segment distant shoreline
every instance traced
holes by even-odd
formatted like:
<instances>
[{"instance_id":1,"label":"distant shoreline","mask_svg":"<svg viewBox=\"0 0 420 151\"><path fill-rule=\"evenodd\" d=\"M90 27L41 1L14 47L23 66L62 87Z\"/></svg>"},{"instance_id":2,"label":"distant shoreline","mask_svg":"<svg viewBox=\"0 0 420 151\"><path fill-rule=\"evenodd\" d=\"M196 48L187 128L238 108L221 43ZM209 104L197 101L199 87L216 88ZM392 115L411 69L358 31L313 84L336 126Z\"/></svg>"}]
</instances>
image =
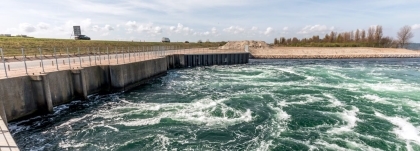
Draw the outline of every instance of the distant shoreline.
<instances>
[{"instance_id":1,"label":"distant shoreline","mask_svg":"<svg viewBox=\"0 0 420 151\"><path fill-rule=\"evenodd\" d=\"M404 49L382 48L369 48L365 47L361 48L336 48L314 47L276 47L271 49L259 49L251 50L251 55L253 59L351 59L374 58L420 58L420 51L415 51Z\"/></svg>"}]
</instances>

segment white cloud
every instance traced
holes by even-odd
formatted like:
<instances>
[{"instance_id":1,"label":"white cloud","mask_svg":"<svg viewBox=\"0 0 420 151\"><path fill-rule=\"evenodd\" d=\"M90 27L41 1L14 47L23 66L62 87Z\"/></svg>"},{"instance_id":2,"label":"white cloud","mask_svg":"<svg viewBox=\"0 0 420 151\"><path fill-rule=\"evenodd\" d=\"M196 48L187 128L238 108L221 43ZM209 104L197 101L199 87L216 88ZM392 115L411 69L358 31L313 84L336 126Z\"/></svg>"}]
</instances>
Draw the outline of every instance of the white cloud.
<instances>
[{"instance_id":1,"label":"white cloud","mask_svg":"<svg viewBox=\"0 0 420 151\"><path fill-rule=\"evenodd\" d=\"M104 30L105 29L109 31L111 31L115 29L111 26L107 24L107 25L104 26Z\"/></svg>"},{"instance_id":2,"label":"white cloud","mask_svg":"<svg viewBox=\"0 0 420 151\"><path fill-rule=\"evenodd\" d=\"M18 25L20 26L19 27L20 31L27 33L35 32L36 30L36 28L30 24L26 23L22 23Z\"/></svg>"},{"instance_id":3,"label":"white cloud","mask_svg":"<svg viewBox=\"0 0 420 151\"><path fill-rule=\"evenodd\" d=\"M420 24L416 24L412 25L412 28L413 30L420 29Z\"/></svg>"},{"instance_id":4,"label":"white cloud","mask_svg":"<svg viewBox=\"0 0 420 151\"><path fill-rule=\"evenodd\" d=\"M152 35L152 36L156 34L161 34L162 32L162 28L159 26L154 26L153 23L141 24L139 24L135 21L128 21L126 24L126 30L130 33L134 32L143 33L147 33Z\"/></svg>"},{"instance_id":5,"label":"white cloud","mask_svg":"<svg viewBox=\"0 0 420 151\"><path fill-rule=\"evenodd\" d=\"M334 26L333 26L329 28L325 25L310 25L306 26L299 31L298 34L310 34L323 33L328 32L334 30Z\"/></svg>"},{"instance_id":6,"label":"white cloud","mask_svg":"<svg viewBox=\"0 0 420 151\"><path fill-rule=\"evenodd\" d=\"M288 31L290 29L288 27L284 27L283 29L284 31Z\"/></svg>"},{"instance_id":7,"label":"white cloud","mask_svg":"<svg viewBox=\"0 0 420 151\"><path fill-rule=\"evenodd\" d=\"M92 22L90 18L86 18L88 19L85 19L80 22L80 26L83 27L87 28L91 26L92 23L90 22Z\"/></svg>"},{"instance_id":8,"label":"white cloud","mask_svg":"<svg viewBox=\"0 0 420 151\"><path fill-rule=\"evenodd\" d=\"M176 27L174 26L169 27L169 31L177 33L185 33L183 34L188 35L194 30L188 27L183 27L185 26L180 23L178 23L178 25Z\"/></svg>"},{"instance_id":9,"label":"white cloud","mask_svg":"<svg viewBox=\"0 0 420 151\"><path fill-rule=\"evenodd\" d=\"M50 27L50 25L46 23L42 22L38 23L37 27L40 29L45 30L49 29Z\"/></svg>"},{"instance_id":10,"label":"white cloud","mask_svg":"<svg viewBox=\"0 0 420 151\"><path fill-rule=\"evenodd\" d=\"M275 32L273 28L272 27L268 27L264 33L266 35L270 35L270 34Z\"/></svg>"},{"instance_id":11,"label":"white cloud","mask_svg":"<svg viewBox=\"0 0 420 151\"><path fill-rule=\"evenodd\" d=\"M214 26L211 30L212 35L213 34L217 34L218 33L216 28Z\"/></svg>"},{"instance_id":12,"label":"white cloud","mask_svg":"<svg viewBox=\"0 0 420 151\"><path fill-rule=\"evenodd\" d=\"M222 30L229 33L230 33L239 34L237 33L242 33L246 30L244 28L237 26L231 26Z\"/></svg>"},{"instance_id":13,"label":"white cloud","mask_svg":"<svg viewBox=\"0 0 420 151\"><path fill-rule=\"evenodd\" d=\"M259 28L254 26L250 29L253 31L257 31L258 29Z\"/></svg>"},{"instance_id":14,"label":"white cloud","mask_svg":"<svg viewBox=\"0 0 420 151\"><path fill-rule=\"evenodd\" d=\"M158 26L157 25L154 29L154 30L151 31L156 34L161 34L162 32L162 28Z\"/></svg>"}]
</instances>

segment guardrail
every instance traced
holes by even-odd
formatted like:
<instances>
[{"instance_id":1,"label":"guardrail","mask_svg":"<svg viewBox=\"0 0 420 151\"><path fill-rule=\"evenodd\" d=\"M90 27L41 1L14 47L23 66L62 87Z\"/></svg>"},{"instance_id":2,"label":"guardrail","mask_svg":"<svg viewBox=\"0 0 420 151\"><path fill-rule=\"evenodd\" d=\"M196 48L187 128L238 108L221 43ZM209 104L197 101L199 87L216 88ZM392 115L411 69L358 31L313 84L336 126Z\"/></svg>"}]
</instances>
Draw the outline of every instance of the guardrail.
<instances>
[{"instance_id":1,"label":"guardrail","mask_svg":"<svg viewBox=\"0 0 420 151\"><path fill-rule=\"evenodd\" d=\"M37 48L38 53L30 56L26 55L25 48L20 48L21 56L5 57L7 55L4 54L7 50L0 48L1 55L2 67L0 65L0 70L4 70L4 76L0 74L0 78L6 78L27 75L43 74L49 72L63 70L68 70L80 68L97 65L102 65L121 64L152 59L174 54L194 54L223 53L244 52L244 49L218 49L217 47L205 48L183 48L171 46L152 46L148 47L108 47L104 48L94 47L83 47L48 48ZM48 49L48 51L44 50Z\"/></svg>"}]
</instances>

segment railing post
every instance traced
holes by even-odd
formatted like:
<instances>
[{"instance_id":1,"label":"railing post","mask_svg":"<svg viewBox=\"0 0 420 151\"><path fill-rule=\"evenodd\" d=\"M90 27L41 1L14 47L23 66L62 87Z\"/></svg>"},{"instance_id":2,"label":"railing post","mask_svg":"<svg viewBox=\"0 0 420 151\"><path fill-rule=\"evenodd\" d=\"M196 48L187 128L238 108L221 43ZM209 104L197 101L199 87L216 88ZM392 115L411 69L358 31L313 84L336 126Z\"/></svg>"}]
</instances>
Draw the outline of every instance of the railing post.
<instances>
[{"instance_id":1,"label":"railing post","mask_svg":"<svg viewBox=\"0 0 420 151\"><path fill-rule=\"evenodd\" d=\"M80 48L78 47L79 61L80 68L82 68L81 59Z\"/></svg>"},{"instance_id":2,"label":"railing post","mask_svg":"<svg viewBox=\"0 0 420 151\"><path fill-rule=\"evenodd\" d=\"M92 66L91 61L90 53L90 49L91 48L87 47L88 48L88 52L89 62L90 66Z\"/></svg>"},{"instance_id":3,"label":"railing post","mask_svg":"<svg viewBox=\"0 0 420 151\"><path fill-rule=\"evenodd\" d=\"M128 60L129 58L129 62L131 62L130 57L131 59L131 55L129 47L128 47L127 51L128 51L129 56Z\"/></svg>"},{"instance_id":4,"label":"railing post","mask_svg":"<svg viewBox=\"0 0 420 151\"><path fill-rule=\"evenodd\" d=\"M24 52L24 48L22 47L21 49L24 63L26 74L28 75L27 67L25 53Z\"/></svg>"},{"instance_id":5,"label":"railing post","mask_svg":"<svg viewBox=\"0 0 420 151\"><path fill-rule=\"evenodd\" d=\"M93 46L93 51L95 60L95 65L97 65L97 64L96 60L97 61L95 48Z\"/></svg>"},{"instance_id":6,"label":"railing post","mask_svg":"<svg viewBox=\"0 0 420 151\"><path fill-rule=\"evenodd\" d=\"M101 63L102 58L101 60L101 54L100 49L98 46L99 58L100 65Z\"/></svg>"},{"instance_id":7,"label":"railing post","mask_svg":"<svg viewBox=\"0 0 420 151\"><path fill-rule=\"evenodd\" d=\"M41 59L40 57L41 61L41 64L43 72L44 74L45 72L43 62L43 57L42 50L43 49L39 48L38 47L40 54Z\"/></svg>"},{"instance_id":8,"label":"railing post","mask_svg":"<svg viewBox=\"0 0 420 151\"><path fill-rule=\"evenodd\" d=\"M54 48L54 55L56 62L56 66L57 70L59 70L58 65L58 61L56 53L56 48L54 46L53 50Z\"/></svg>"},{"instance_id":9,"label":"railing post","mask_svg":"<svg viewBox=\"0 0 420 151\"><path fill-rule=\"evenodd\" d=\"M123 61L124 65L125 63L125 54L124 47L122 47Z\"/></svg>"},{"instance_id":10,"label":"railing post","mask_svg":"<svg viewBox=\"0 0 420 151\"><path fill-rule=\"evenodd\" d=\"M69 69L71 69L71 63L70 59L69 50L67 46L67 54L69 66Z\"/></svg>"},{"instance_id":11,"label":"railing post","mask_svg":"<svg viewBox=\"0 0 420 151\"><path fill-rule=\"evenodd\" d=\"M118 65L118 59L119 61L118 57L119 59L118 54L118 50L116 46L115 50L116 48L115 52L116 50L116 55L117 63Z\"/></svg>"},{"instance_id":12,"label":"railing post","mask_svg":"<svg viewBox=\"0 0 420 151\"><path fill-rule=\"evenodd\" d=\"M8 78L7 69L6 68L5 59L3 54L3 50L4 49L0 48L1 55L3 64L4 64L4 69L6 77L7 78Z\"/></svg>"},{"instance_id":13,"label":"railing post","mask_svg":"<svg viewBox=\"0 0 420 151\"><path fill-rule=\"evenodd\" d=\"M107 51L108 59L107 57L108 61L108 64L110 64L110 59L108 47L107 46Z\"/></svg>"}]
</instances>

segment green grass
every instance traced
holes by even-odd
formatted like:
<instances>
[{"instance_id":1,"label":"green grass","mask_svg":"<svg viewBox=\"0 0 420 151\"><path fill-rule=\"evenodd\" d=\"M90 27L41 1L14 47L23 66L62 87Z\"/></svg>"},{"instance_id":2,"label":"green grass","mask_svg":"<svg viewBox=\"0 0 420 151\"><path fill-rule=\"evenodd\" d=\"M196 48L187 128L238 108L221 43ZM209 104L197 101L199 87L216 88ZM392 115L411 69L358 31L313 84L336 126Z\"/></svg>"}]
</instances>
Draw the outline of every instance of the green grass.
<instances>
[{"instance_id":1,"label":"green grass","mask_svg":"<svg viewBox=\"0 0 420 151\"><path fill-rule=\"evenodd\" d=\"M170 43L152 42L140 42L118 41L91 40L57 39L35 38L11 37L0 37L0 46L3 50L5 56L22 56L21 49L24 48L26 56L35 55L35 54L39 55L39 51L38 48L42 48L43 54L50 55L54 52L54 47L58 53L65 54L68 47L71 54L76 53L78 48L80 49L81 53L87 53L89 48L90 51L99 49L102 53L106 52L106 48L108 47L109 51L112 52L116 50L119 51L127 51L128 49L133 50L140 48L140 51L143 47L160 46L172 46L180 48L203 48L216 47L226 44L222 42L200 43L190 43L174 42Z\"/></svg>"}]
</instances>

